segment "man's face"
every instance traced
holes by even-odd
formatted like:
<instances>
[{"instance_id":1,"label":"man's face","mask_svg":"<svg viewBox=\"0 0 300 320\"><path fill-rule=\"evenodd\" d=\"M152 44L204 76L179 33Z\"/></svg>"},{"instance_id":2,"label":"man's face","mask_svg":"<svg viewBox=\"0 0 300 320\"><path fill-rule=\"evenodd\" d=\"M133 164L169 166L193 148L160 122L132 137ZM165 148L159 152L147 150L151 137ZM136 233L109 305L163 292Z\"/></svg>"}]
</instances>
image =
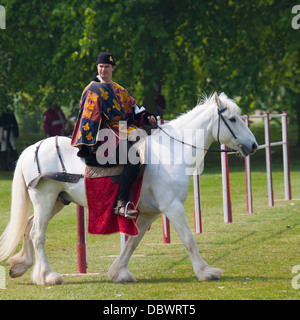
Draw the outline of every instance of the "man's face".
<instances>
[{"instance_id":1,"label":"man's face","mask_svg":"<svg viewBox=\"0 0 300 320\"><path fill-rule=\"evenodd\" d=\"M109 64L98 64L97 67L98 73L103 80L107 82L111 82L112 80L112 74L115 68L116 67Z\"/></svg>"}]
</instances>

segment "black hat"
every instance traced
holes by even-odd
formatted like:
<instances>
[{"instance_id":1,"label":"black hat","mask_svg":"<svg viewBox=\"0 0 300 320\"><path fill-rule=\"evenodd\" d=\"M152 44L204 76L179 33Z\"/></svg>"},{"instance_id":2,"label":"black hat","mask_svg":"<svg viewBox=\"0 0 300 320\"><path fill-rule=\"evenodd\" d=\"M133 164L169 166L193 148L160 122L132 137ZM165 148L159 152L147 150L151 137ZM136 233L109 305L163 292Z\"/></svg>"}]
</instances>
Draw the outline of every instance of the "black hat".
<instances>
[{"instance_id":1,"label":"black hat","mask_svg":"<svg viewBox=\"0 0 300 320\"><path fill-rule=\"evenodd\" d=\"M102 63L106 64L110 64L114 66L116 65L115 61L111 53L105 52L101 52L98 57L97 61L97 65Z\"/></svg>"}]
</instances>

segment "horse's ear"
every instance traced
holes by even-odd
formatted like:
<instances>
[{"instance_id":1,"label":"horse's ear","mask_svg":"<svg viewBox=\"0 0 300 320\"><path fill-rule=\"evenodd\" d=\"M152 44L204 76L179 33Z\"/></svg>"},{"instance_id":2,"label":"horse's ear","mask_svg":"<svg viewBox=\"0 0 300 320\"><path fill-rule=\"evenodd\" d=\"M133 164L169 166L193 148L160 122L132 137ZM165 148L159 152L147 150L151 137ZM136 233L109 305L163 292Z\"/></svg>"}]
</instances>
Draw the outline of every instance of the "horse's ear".
<instances>
[{"instance_id":1,"label":"horse's ear","mask_svg":"<svg viewBox=\"0 0 300 320\"><path fill-rule=\"evenodd\" d=\"M219 97L216 91L213 96L216 104L220 110L221 107L221 102Z\"/></svg>"},{"instance_id":2,"label":"horse's ear","mask_svg":"<svg viewBox=\"0 0 300 320\"><path fill-rule=\"evenodd\" d=\"M222 92L219 97L222 98L222 97L226 99L228 99L227 95L223 92Z\"/></svg>"}]
</instances>

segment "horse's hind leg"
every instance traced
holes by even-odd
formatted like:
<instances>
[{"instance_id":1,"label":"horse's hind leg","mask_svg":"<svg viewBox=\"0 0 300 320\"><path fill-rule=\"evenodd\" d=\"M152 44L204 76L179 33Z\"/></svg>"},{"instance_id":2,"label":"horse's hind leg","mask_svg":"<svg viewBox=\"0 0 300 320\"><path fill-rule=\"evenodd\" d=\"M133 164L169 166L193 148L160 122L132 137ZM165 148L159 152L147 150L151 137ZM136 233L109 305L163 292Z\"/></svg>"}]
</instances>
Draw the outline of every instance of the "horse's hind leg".
<instances>
[{"instance_id":1,"label":"horse's hind leg","mask_svg":"<svg viewBox=\"0 0 300 320\"><path fill-rule=\"evenodd\" d=\"M136 281L135 277L129 272L128 267L129 261L134 251L140 242L146 232L152 223L159 215L147 216L140 214L137 220L137 227L139 231L138 236L134 237L129 237L124 248L118 257L113 263L109 269L108 274L109 278L115 282L131 282Z\"/></svg>"},{"instance_id":2,"label":"horse's hind leg","mask_svg":"<svg viewBox=\"0 0 300 320\"><path fill-rule=\"evenodd\" d=\"M23 245L21 251L15 255L11 257L8 261L11 265L10 270L10 277L14 278L22 276L33 264L34 263L33 250L33 245L29 235L33 222L33 216L31 216L28 220L27 226L24 233L23 240Z\"/></svg>"},{"instance_id":3,"label":"horse's hind leg","mask_svg":"<svg viewBox=\"0 0 300 320\"><path fill-rule=\"evenodd\" d=\"M61 276L57 273L53 271L49 265L46 257L45 248L45 236L47 227L50 220L56 213L62 209L63 205L58 199L48 194L48 199L38 199L37 194L32 199L34 206L35 213L33 226L30 233L31 240L32 240L35 252L35 257L36 259L34 269L32 275L32 281L38 285L49 285L62 284L63 280ZM46 195L45 189L41 195Z\"/></svg>"}]
</instances>

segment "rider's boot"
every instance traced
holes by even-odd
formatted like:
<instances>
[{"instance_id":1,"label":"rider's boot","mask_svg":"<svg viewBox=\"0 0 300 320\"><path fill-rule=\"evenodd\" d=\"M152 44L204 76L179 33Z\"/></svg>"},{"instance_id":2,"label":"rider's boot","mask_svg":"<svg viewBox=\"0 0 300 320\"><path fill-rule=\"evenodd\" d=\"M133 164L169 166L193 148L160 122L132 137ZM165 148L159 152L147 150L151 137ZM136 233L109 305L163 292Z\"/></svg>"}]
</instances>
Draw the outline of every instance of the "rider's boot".
<instances>
[{"instance_id":1,"label":"rider's boot","mask_svg":"<svg viewBox=\"0 0 300 320\"><path fill-rule=\"evenodd\" d=\"M117 200L117 204L115 208L114 209L114 213L129 219L135 219L137 216L138 212L135 207L133 203L129 201L127 202L123 200ZM133 208L130 208L130 206L133 206Z\"/></svg>"}]
</instances>

